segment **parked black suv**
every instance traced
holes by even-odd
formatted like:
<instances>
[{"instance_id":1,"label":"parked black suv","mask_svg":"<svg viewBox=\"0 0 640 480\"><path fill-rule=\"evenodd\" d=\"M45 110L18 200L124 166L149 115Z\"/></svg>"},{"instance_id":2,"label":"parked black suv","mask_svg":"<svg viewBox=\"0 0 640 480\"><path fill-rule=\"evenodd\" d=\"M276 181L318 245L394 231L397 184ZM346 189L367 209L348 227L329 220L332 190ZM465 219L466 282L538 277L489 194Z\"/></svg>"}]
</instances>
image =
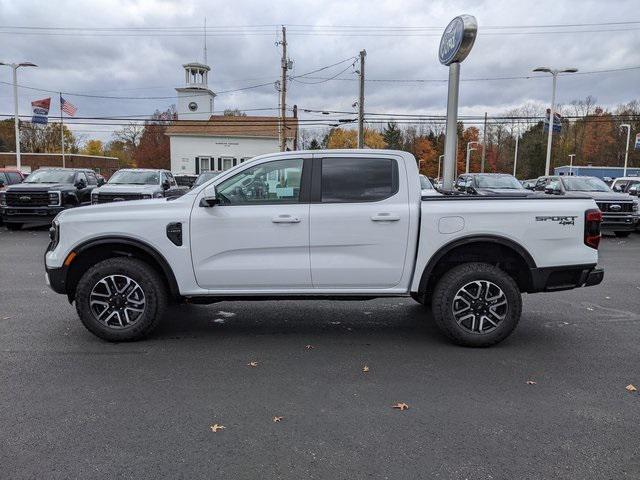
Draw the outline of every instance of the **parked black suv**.
<instances>
[{"instance_id":1,"label":"parked black suv","mask_svg":"<svg viewBox=\"0 0 640 480\"><path fill-rule=\"evenodd\" d=\"M88 169L54 168L39 169L30 174L23 183L10 186L0 194L0 207L2 218L7 228L11 230L16 230L27 224L33 225L48 224L61 211L67 208L90 204L91 198L91 191L97 186L98 181L94 171Z\"/></svg>"},{"instance_id":2,"label":"parked black suv","mask_svg":"<svg viewBox=\"0 0 640 480\"><path fill-rule=\"evenodd\" d=\"M638 222L638 201L628 194L615 192L603 181L597 177L581 176L544 176L537 179L535 189L553 195L578 196L584 197L586 195L592 197L603 214L601 229L605 231L612 232L618 237L626 237L635 229Z\"/></svg>"},{"instance_id":3,"label":"parked black suv","mask_svg":"<svg viewBox=\"0 0 640 480\"><path fill-rule=\"evenodd\" d=\"M469 174L463 174L459 176L454 185L455 189L461 192L473 195L489 195L494 196L498 195L515 196L528 196L533 193L529 190L525 189L519 181L514 176L509 174L487 173L471 173Z\"/></svg>"},{"instance_id":4,"label":"parked black suv","mask_svg":"<svg viewBox=\"0 0 640 480\"><path fill-rule=\"evenodd\" d=\"M188 191L188 187L178 186L170 171L159 169L121 169L114 173L107 183L92 192L91 199L91 204L98 204L134 200L168 197L179 197Z\"/></svg>"}]
</instances>

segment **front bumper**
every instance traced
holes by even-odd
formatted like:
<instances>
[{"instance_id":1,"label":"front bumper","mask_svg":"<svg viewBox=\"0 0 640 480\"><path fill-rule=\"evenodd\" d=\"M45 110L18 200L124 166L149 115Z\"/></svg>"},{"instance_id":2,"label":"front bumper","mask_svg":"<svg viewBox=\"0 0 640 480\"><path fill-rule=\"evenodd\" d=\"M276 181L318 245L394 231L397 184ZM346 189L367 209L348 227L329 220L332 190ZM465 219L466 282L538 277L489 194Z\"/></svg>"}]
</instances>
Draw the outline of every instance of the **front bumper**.
<instances>
[{"instance_id":1,"label":"front bumper","mask_svg":"<svg viewBox=\"0 0 640 480\"><path fill-rule=\"evenodd\" d=\"M51 268L45 267L45 281L48 286L55 292L59 294L65 294L67 293L66 289L67 267L55 268Z\"/></svg>"},{"instance_id":2,"label":"front bumper","mask_svg":"<svg viewBox=\"0 0 640 480\"><path fill-rule=\"evenodd\" d=\"M591 286L600 284L604 277L604 269L596 266L595 264L588 264L586 265L579 265L537 268L531 269L531 275L532 283L531 288L528 293L558 291L571 289L586 286Z\"/></svg>"},{"instance_id":3,"label":"front bumper","mask_svg":"<svg viewBox=\"0 0 640 480\"><path fill-rule=\"evenodd\" d=\"M601 230L609 232L614 231L631 231L635 230L638 224L639 217L635 215L619 215L603 214L603 219L601 225Z\"/></svg>"},{"instance_id":4,"label":"front bumper","mask_svg":"<svg viewBox=\"0 0 640 480\"><path fill-rule=\"evenodd\" d=\"M0 210L1 217L4 223L37 224L49 224L57 214L66 208L62 206L25 207L7 207L3 206Z\"/></svg>"}]
</instances>

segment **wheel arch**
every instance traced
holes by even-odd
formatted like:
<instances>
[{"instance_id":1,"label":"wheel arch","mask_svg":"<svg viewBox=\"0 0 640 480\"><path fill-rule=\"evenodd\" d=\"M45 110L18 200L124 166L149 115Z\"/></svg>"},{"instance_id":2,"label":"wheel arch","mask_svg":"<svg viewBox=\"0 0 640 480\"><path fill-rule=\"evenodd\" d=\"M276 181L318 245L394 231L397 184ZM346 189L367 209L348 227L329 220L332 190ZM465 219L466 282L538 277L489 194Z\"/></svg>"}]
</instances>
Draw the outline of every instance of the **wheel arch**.
<instances>
[{"instance_id":1,"label":"wheel arch","mask_svg":"<svg viewBox=\"0 0 640 480\"><path fill-rule=\"evenodd\" d=\"M505 237L494 235L471 235L466 237L456 239L439 248L427 264L422 274L419 284L418 293L423 299L430 296L436 283L446 268L455 265L475 261L493 264L503 269L512 276L522 291L528 291L532 289L532 280L531 269L537 268L533 258L523 246L516 242ZM501 263L507 267L501 267Z\"/></svg>"},{"instance_id":2,"label":"wheel arch","mask_svg":"<svg viewBox=\"0 0 640 480\"><path fill-rule=\"evenodd\" d=\"M92 266L105 259L121 256L138 258L148 263L160 274L172 298L177 299L180 295L176 278L167 260L157 249L143 241L129 237L117 236L105 236L85 241L72 249L76 255L69 266L66 277L67 294L71 302L75 299L75 292L77 284L82 275Z\"/></svg>"}]
</instances>

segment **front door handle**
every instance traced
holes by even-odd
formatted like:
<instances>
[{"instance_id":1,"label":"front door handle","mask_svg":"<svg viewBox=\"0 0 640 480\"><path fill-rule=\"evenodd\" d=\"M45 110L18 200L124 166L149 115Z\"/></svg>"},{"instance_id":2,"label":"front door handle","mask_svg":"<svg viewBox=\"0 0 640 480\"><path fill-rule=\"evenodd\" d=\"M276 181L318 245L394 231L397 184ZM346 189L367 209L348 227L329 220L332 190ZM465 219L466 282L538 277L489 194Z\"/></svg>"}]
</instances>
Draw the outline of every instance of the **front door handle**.
<instances>
[{"instance_id":1,"label":"front door handle","mask_svg":"<svg viewBox=\"0 0 640 480\"><path fill-rule=\"evenodd\" d=\"M400 216L396 214L386 213L378 213L378 214L371 216L371 220L374 221L380 221L384 222L393 221L398 221L400 220Z\"/></svg>"},{"instance_id":2,"label":"front door handle","mask_svg":"<svg viewBox=\"0 0 640 480\"><path fill-rule=\"evenodd\" d=\"M272 218L272 222L275 223L300 223L300 218L289 215L279 215L277 216Z\"/></svg>"}]
</instances>

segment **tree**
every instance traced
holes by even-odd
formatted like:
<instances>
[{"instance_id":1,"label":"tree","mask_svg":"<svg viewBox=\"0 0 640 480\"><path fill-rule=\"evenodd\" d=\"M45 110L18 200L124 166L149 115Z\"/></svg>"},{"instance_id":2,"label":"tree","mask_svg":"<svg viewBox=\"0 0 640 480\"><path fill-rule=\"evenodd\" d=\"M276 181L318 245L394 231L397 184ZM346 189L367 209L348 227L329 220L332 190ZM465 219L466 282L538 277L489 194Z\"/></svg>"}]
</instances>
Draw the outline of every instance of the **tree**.
<instances>
[{"instance_id":1,"label":"tree","mask_svg":"<svg viewBox=\"0 0 640 480\"><path fill-rule=\"evenodd\" d=\"M112 157L116 157L118 160L118 168L131 168L134 166L133 161L133 153L127 144L119 140L110 140L104 147L104 155Z\"/></svg>"},{"instance_id":2,"label":"tree","mask_svg":"<svg viewBox=\"0 0 640 480\"><path fill-rule=\"evenodd\" d=\"M438 172L438 154L436 149L428 138L423 136L416 138L414 145L414 151L413 153L419 164L420 173L432 177L436 177Z\"/></svg>"},{"instance_id":3,"label":"tree","mask_svg":"<svg viewBox=\"0 0 640 480\"><path fill-rule=\"evenodd\" d=\"M140 123L131 122L119 130L114 131L112 136L116 140L121 142L129 148L134 149L138 144L144 128Z\"/></svg>"},{"instance_id":4,"label":"tree","mask_svg":"<svg viewBox=\"0 0 640 480\"><path fill-rule=\"evenodd\" d=\"M392 121L387 123L387 125L383 131L382 136L384 141L389 149L399 150L402 149L403 143L403 139L402 132L398 126L395 122Z\"/></svg>"},{"instance_id":5,"label":"tree","mask_svg":"<svg viewBox=\"0 0 640 480\"><path fill-rule=\"evenodd\" d=\"M314 138L313 138L310 143L308 148L311 150L317 150L321 149L321 146L319 142Z\"/></svg>"},{"instance_id":6,"label":"tree","mask_svg":"<svg viewBox=\"0 0 640 480\"><path fill-rule=\"evenodd\" d=\"M60 123L51 123L43 125L26 122L20 122L20 144L22 152L45 153L53 153L61 152L61 136ZM78 148L77 139L66 125L63 125L63 135L66 153L78 153Z\"/></svg>"},{"instance_id":7,"label":"tree","mask_svg":"<svg viewBox=\"0 0 640 480\"><path fill-rule=\"evenodd\" d=\"M104 149L103 142L97 139L87 140L82 150L82 154L89 155L100 156L104 155Z\"/></svg>"},{"instance_id":8,"label":"tree","mask_svg":"<svg viewBox=\"0 0 640 480\"><path fill-rule=\"evenodd\" d=\"M226 116L239 116L246 117L247 115L246 113L236 108L234 109L228 109L230 108L223 110L223 115Z\"/></svg>"},{"instance_id":9,"label":"tree","mask_svg":"<svg viewBox=\"0 0 640 480\"><path fill-rule=\"evenodd\" d=\"M332 128L327 136L326 148L335 149L345 148L346 149L357 148L357 130L347 130L340 128ZM380 149L385 147L385 143L381 134L373 130L365 129L364 135L365 145L368 148Z\"/></svg>"},{"instance_id":10,"label":"tree","mask_svg":"<svg viewBox=\"0 0 640 480\"><path fill-rule=\"evenodd\" d=\"M142 168L155 168L170 169L170 147L169 138L165 133L167 127L165 119L174 119L178 117L173 106L163 112L156 110L149 121L145 122L145 126L138 145L135 151L133 158L137 167Z\"/></svg>"}]
</instances>

